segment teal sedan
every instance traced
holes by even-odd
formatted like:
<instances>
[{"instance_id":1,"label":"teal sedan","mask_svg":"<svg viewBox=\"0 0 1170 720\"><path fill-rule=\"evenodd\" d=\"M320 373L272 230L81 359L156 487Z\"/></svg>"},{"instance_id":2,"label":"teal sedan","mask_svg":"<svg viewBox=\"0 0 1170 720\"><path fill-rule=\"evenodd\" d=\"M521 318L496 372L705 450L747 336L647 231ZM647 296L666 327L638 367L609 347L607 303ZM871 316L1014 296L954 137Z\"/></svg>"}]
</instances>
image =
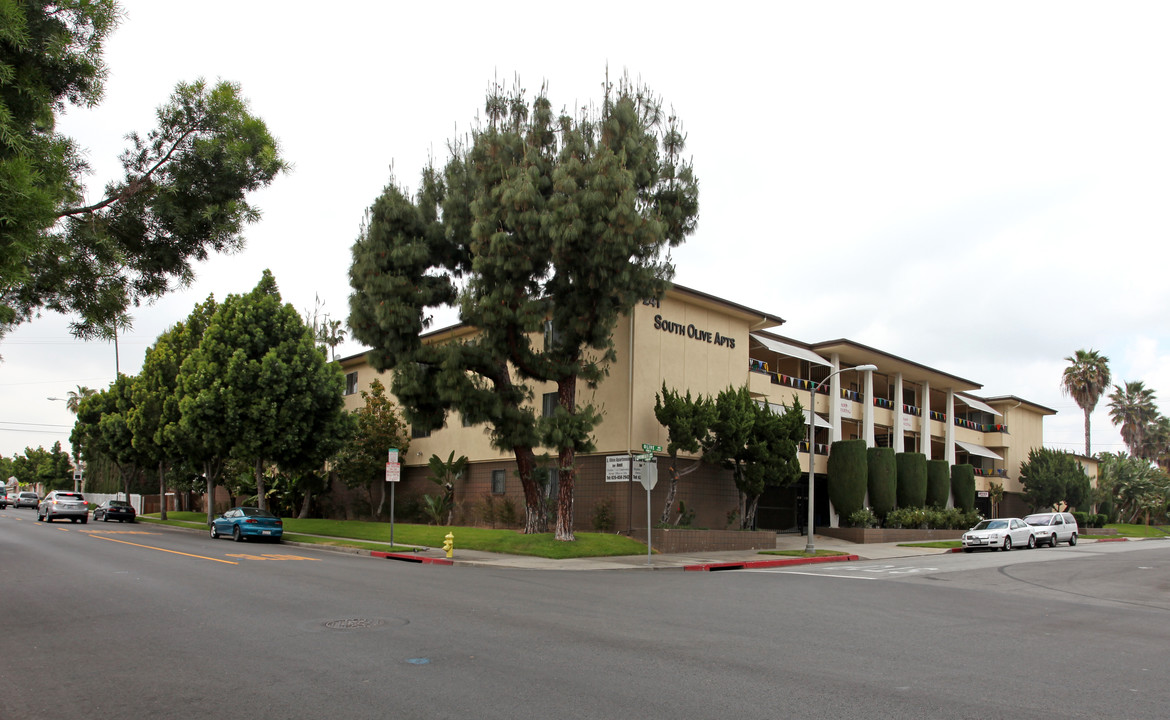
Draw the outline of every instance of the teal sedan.
<instances>
[{"instance_id":1,"label":"teal sedan","mask_svg":"<svg viewBox=\"0 0 1170 720\"><path fill-rule=\"evenodd\" d=\"M272 513L255 507L234 507L211 521L210 536L214 540L222 536L229 536L237 542L252 538L271 540L279 543L283 533L282 520Z\"/></svg>"}]
</instances>

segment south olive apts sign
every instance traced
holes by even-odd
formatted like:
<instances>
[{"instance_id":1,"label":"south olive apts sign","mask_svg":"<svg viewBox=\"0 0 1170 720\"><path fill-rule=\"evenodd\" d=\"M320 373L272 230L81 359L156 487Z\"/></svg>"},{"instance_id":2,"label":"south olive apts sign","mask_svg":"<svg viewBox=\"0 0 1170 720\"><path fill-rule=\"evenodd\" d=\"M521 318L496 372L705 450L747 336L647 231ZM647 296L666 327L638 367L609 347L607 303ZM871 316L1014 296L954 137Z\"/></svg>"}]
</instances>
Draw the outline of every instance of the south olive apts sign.
<instances>
[{"instance_id":1,"label":"south olive apts sign","mask_svg":"<svg viewBox=\"0 0 1170 720\"><path fill-rule=\"evenodd\" d=\"M661 315L654 315L654 329L661 331L686 337L698 341L730 348L735 348L735 339L721 334L702 329L692 324L685 324L664 319Z\"/></svg>"}]
</instances>

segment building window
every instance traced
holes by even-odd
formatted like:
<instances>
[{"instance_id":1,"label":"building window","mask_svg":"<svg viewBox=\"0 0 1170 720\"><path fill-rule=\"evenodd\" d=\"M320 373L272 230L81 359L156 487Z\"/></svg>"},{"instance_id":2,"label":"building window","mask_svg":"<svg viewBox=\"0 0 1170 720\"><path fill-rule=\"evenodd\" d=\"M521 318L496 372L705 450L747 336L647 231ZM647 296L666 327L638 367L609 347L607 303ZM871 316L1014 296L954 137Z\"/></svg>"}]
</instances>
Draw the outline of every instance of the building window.
<instances>
[{"instance_id":1,"label":"building window","mask_svg":"<svg viewBox=\"0 0 1170 720\"><path fill-rule=\"evenodd\" d=\"M358 372L354 371L346 374L345 379L345 395L354 395L357 391Z\"/></svg>"},{"instance_id":2,"label":"building window","mask_svg":"<svg viewBox=\"0 0 1170 720\"><path fill-rule=\"evenodd\" d=\"M493 470L491 476L491 490L492 494L500 495L505 493L506 470Z\"/></svg>"},{"instance_id":3,"label":"building window","mask_svg":"<svg viewBox=\"0 0 1170 720\"><path fill-rule=\"evenodd\" d=\"M543 393L543 417L551 417L555 412L558 402L558 392Z\"/></svg>"},{"instance_id":4,"label":"building window","mask_svg":"<svg viewBox=\"0 0 1170 720\"><path fill-rule=\"evenodd\" d=\"M461 421L463 427L471 427L475 424L465 415L461 415Z\"/></svg>"},{"instance_id":5,"label":"building window","mask_svg":"<svg viewBox=\"0 0 1170 720\"><path fill-rule=\"evenodd\" d=\"M425 430L412 426L411 431L411 435L412 439L428 438L431 434L429 430Z\"/></svg>"}]
</instances>

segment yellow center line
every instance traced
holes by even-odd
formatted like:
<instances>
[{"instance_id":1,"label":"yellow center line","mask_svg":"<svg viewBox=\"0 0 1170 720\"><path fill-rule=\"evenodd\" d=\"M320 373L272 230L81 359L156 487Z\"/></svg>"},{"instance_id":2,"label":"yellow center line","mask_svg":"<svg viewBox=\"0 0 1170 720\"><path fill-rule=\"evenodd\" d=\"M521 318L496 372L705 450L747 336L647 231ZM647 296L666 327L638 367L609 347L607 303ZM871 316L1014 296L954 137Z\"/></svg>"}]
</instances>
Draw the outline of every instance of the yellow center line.
<instances>
[{"instance_id":1,"label":"yellow center line","mask_svg":"<svg viewBox=\"0 0 1170 720\"><path fill-rule=\"evenodd\" d=\"M148 549L152 549L168 553L200 559L205 559L217 562L228 564L238 565L238 562L225 560L175 551L111 538L93 534L88 534L85 536L89 537Z\"/></svg>"}]
</instances>

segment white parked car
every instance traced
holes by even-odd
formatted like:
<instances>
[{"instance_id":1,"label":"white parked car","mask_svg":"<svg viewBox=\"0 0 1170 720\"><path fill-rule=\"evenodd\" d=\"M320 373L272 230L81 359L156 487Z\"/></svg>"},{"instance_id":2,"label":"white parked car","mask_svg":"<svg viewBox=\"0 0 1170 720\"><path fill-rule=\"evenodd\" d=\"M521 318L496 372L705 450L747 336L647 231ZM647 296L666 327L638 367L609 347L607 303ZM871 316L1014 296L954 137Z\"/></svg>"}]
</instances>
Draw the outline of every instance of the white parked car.
<instances>
[{"instance_id":1,"label":"white parked car","mask_svg":"<svg viewBox=\"0 0 1170 720\"><path fill-rule=\"evenodd\" d=\"M1036 548L1037 540L1034 528L1018 518L999 518L982 521L962 536L962 543L965 552L970 552L976 548L995 548L1007 551L1015 547Z\"/></svg>"},{"instance_id":2,"label":"white parked car","mask_svg":"<svg viewBox=\"0 0 1170 720\"><path fill-rule=\"evenodd\" d=\"M1070 546L1075 545L1079 534L1079 527L1074 516L1069 513L1050 512L1033 514L1025 517L1024 521L1035 528L1038 544L1046 544L1053 547L1059 542L1068 542Z\"/></svg>"}]
</instances>

